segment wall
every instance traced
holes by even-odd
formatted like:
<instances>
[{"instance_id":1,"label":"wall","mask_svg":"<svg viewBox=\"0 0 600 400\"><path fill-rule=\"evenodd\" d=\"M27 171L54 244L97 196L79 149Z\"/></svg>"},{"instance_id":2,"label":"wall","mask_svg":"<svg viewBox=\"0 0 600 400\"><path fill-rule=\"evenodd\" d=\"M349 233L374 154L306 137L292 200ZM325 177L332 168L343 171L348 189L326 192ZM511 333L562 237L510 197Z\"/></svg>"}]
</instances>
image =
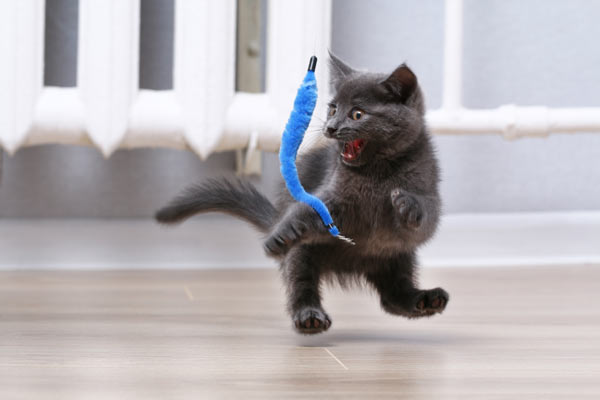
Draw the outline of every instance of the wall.
<instances>
[{"instance_id":1,"label":"wall","mask_svg":"<svg viewBox=\"0 0 600 400\"><path fill-rule=\"evenodd\" d=\"M600 48L592 40L600 36L600 2L543 0L466 0L465 7L464 105L468 107L483 108L509 103L525 105L574 106L600 106L600 74ZM203 163L189 152L160 149L121 151L106 161L93 149L72 147L45 146L18 151L17 155L3 159L3 180L0 186L0 217L41 216L145 217L186 183L233 171L234 157L230 153L215 155ZM600 134L595 134L553 135L546 139L525 139L509 142L497 136L487 135L476 137L435 137L443 173L442 189L446 212L483 212L600 209ZM333 0L332 50L356 67L382 71L390 70L406 60L418 75L431 108L439 107L441 98L443 35L443 4L441 0L417 2L406 0ZM259 182L270 193L278 174L276 156L265 155L263 177ZM163 82L160 65L149 63L155 72L144 75L148 82ZM171 27L158 23L151 31L168 33ZM66 0L59 0L66 8L74 7ZM168 52L168 46L159 46L157 52Z\"/></svg>"}]
</instances>

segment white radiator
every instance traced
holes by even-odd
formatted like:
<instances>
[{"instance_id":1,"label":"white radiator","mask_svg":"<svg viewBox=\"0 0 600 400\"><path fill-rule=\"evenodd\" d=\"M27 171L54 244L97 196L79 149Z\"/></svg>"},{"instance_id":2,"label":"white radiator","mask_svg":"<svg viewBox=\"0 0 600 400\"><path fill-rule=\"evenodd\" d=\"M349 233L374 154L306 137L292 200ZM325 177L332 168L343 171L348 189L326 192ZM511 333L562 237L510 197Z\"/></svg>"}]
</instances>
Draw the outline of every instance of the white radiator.
<instances>
[{"instance_id":1,"label":"white radiator","mask_svg":"<svg viewBox=\"0 0 600 400\"><path fill-rule=\"evenodd\" d=\"M280 136L297 88L305 72L309 57L315 52L324 61L330 41L330 1L316 0L302 1L270 1L268 10L267 65L267 88L264 94L234 93L235 62L236 0L176 0L173 81L173 90L162 91L142 90L138 89L140 0L79 0L79 43L77 67L77 88L43 87L44 23L45 2L41 0L3 1L0 17L0 51L4 59L0 67L0 145L11 154L22 146L49 143L96 145L106 157L119 148L158 146L192 149L203 158L213 152L250 147L273 151L278 149ZM317 71L323 102L327 97L327 69L322 61Z\"/></svg>"}]
</instances>

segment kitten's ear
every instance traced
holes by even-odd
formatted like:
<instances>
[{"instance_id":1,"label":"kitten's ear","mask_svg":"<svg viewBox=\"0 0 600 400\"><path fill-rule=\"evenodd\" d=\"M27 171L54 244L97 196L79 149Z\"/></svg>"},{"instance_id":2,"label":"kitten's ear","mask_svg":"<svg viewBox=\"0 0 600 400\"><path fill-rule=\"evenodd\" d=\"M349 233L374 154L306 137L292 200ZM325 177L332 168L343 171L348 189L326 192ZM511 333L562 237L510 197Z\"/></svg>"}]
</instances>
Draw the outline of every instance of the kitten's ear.
<instances>
[{"instance_id":1,"label":"kitten's ear","mask_svg":"<svg viewBox=\"0 0 600 400\"><path fill-rule=\"evenodd\" d=\"M339 85L351 75L355 72L355 70L329 51L329 56L330 60L329 64L330 76L330 85L333 90L336 91Z\"/></svg>"},{"instance_id":2,"label":"kitten's ear","mask_svg":"<svg viewBox=\"0 0 600 400\"><path fill-rule=\"evenodd\" d=\"M417 87L417 77L407 65L404 63L393 71L391 75L381 83L388 91L402 102L404 102L413 94Z\"/></svg>"}]
</instances>

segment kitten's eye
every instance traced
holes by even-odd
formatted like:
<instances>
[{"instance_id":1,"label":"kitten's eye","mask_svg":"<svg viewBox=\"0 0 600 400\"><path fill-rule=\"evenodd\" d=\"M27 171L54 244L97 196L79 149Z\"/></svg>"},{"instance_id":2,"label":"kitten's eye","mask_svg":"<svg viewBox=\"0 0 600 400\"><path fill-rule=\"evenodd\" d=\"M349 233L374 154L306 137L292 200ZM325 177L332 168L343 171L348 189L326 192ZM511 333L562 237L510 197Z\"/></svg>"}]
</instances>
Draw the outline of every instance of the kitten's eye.
<instances>
[{"instance_id":1,"label":"kitten's eye","mask_svg":"<svg viewBox=\"0 0 600 400\"><path fill-rule=\"evenodd\" d=\"M328 115L330 116L334 116L336 114L337 108L336 106L332 105L331 105L329 109Z\"/></svg>"},{"instance_id":2,"label":"kitten's eye","mask_svg":"<svg viewBox=\"0 0 600 400\"><path fill-rule=\"evenodd\" d=\"M351 115L352 119L355 120L360 120L363 116L364 112L361 110L354 110Z\"/></svg>"}]
</instances>

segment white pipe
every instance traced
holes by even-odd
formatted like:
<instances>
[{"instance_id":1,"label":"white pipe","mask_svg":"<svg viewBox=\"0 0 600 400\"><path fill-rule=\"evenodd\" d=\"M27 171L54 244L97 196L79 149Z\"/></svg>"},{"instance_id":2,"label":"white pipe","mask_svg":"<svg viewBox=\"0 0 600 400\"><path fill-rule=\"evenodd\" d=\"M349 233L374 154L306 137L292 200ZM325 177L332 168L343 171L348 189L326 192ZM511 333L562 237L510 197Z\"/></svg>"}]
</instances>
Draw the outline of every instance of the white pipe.
<instances>
[{"instance_id":1,"label":"white pipe","mask_svg":"<svg viewBox=\"0 0 600 400\"><path fill-rule=\"evenodd\" d=\"M496 133L501 134L508 139L530 136L537 137L544 137L552 133L600 132L600 108L550 108L541 106L521 107L513 105L505 105L496 109L478 110L461 109L456 111L441 109L427 112L427 121L433 133L442 134L475 134Z\"/></svg>"},{"instance_id":2,"label":"white pipe","mask_svg":"<svg viewBox=\"0 0 600 400\"><path fill-rule=\"evenodd\" d=\"M449 110L455 110L461 108L462 94L462 56L463 22L463 0L445 0L445 28L444 51L443 90L443 95L442 108Z\"/></svg>"}]
</instances>

